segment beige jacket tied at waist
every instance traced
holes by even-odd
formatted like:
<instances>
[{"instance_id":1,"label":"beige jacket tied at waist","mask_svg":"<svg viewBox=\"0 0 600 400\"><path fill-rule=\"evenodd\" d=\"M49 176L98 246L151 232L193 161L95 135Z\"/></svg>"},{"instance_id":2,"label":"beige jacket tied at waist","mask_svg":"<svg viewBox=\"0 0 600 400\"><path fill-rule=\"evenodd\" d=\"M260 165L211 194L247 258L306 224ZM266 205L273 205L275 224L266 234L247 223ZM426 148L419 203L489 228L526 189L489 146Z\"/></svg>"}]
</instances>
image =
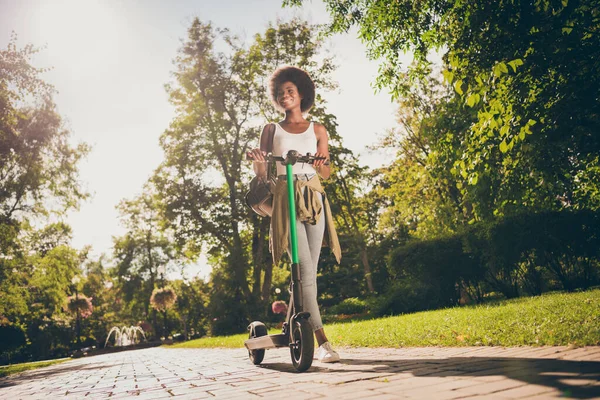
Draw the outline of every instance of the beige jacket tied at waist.
<instances>
[{"instance_id":1,"label":"beige jacket tied at waist","mask_svg":"<svg viewBox=\"0 0 600 400\"><path fill-rule=\"evenodd\" d=\"M294 187L297 217L302 222L306 222L314 224L319 220L324 205L325 212L324 215L326 219L326 233L324 236L324 246L326 241L339 264L341 257L341 249L335 228L329 203L317 174L309 180L294 179ZM287 196L287 180L279 179L274 189L273 206L271 224L271 233L270 238L272 255L274 264L278 264L283 254L289 248L289 214ZM315 192L322 193L323 203L322 204ZM307 188L303 195L303 187Z\"/></svg>"}]
</instances>

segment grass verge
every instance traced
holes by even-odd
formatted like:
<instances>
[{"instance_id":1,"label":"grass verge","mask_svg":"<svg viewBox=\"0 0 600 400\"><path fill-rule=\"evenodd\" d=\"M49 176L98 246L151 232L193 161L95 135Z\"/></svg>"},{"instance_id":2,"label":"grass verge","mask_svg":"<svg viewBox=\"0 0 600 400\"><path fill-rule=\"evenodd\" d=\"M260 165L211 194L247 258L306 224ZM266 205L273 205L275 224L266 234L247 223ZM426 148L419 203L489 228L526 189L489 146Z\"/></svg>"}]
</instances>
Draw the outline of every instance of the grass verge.
<instances>
[{"instance_id":1,"label":"grass verge","mask_svg":"<svg viewBox=\"0 0 600 400\"><path fill-rule=\"evenodd\" d=\"M453 308L366 320L326 324L325 330L330 341L337 346L362 347L453 346L470 346L573 345L577 346L600 345L600 289L576 293L551 293L533 297L526 297L487 304ZM242 347L247 334L198 339L170 346L176 348L199 348L216 347L237 348Z\"/></svg>"},{"instance_id":2,"label":"grass verge","mask_svg":"<svg viewBox=\"0 0 600 400\"><path fill-rule=\"evenodd\" d=\"M25 363L15 364L4 366L0 366L0 377L4 377L9 375L18 373L29 370L45 367L52 365L61 363L70 360L70 357L61 359L42 361Z\"/></svg>"}]
</instances>

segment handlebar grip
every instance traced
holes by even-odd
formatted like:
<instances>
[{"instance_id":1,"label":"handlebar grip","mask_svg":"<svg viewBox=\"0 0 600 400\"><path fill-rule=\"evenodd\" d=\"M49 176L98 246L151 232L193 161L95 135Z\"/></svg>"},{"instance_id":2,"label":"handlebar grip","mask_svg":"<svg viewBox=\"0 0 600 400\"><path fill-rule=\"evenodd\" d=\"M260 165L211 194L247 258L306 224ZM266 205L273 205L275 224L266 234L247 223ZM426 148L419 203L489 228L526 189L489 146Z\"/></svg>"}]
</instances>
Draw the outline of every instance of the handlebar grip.
<instances>
[{"instance_id":1,"label":"handlebar grip","mask_svg":"<svg viewBox=\"0 0 600 400\"><path fill-rule=\"evenodd\" d=\"M314 162L318 160L322 160L324 159L326 160L324 164L325 165L330 165L330 160L329 160L324 157L316 157L309 161L310 164L314 164Z\"/></svg>"}]
</instances>

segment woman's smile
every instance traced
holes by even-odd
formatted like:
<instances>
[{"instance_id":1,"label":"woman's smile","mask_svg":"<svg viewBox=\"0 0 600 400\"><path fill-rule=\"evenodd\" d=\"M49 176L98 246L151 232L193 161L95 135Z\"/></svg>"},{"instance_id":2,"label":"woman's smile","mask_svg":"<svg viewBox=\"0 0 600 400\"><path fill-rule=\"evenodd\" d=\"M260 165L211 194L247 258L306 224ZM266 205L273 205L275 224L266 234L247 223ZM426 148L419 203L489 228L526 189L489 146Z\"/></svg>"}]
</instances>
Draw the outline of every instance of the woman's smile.
<instances>
[{"instance_id":1,"label":"woman's smile","mask_svg":"<svg viewBox=\"0 0 600 400\"><path fill-rule=\"evenodd\" d=\"M284 82L279 89L277 97L278 103L282 108L287 109L294 107L296 103L300 103L301 98L298 94L298 90L296 85L291 82Z\"/></svg>"},{"instance_id":2,"label":"woman's smile","mask_svg":"<svg viewBox=\"0 0 600 400\"><path fill-rule=\"evenodd\" d=\"M280 104L283 106L289 105L292 104L294 99L292 98L286 98L282 99Z\"/></svg>"}]
</instances>

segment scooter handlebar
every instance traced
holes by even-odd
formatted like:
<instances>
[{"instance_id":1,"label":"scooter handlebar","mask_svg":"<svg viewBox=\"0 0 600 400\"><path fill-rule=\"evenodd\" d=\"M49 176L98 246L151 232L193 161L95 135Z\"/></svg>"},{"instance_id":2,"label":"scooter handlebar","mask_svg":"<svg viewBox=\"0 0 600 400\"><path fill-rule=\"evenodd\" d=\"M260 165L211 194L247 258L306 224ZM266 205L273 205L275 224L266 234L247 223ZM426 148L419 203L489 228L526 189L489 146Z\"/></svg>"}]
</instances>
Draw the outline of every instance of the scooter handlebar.
<instances>
[{"instance_id":1,"label":"scooter handlebar","mask_svg":"<svg viewBox=\"0 0 600 400\"><path fill-rule=\"evenodd\" d=\"M294 150L287 151L286 157L280 156L276 156L270 153L265 156L265 158L268 162L281 161L284 165L289 164L293 165L297 163L301 163L312 164L317 160L326 160L324 164L326 165L330 165L330 161L325 157L316 157L310 153L302 155L298 152ZM253 162L253 158L247 155L246 159Z\"/></svg>"}]
</instances>

